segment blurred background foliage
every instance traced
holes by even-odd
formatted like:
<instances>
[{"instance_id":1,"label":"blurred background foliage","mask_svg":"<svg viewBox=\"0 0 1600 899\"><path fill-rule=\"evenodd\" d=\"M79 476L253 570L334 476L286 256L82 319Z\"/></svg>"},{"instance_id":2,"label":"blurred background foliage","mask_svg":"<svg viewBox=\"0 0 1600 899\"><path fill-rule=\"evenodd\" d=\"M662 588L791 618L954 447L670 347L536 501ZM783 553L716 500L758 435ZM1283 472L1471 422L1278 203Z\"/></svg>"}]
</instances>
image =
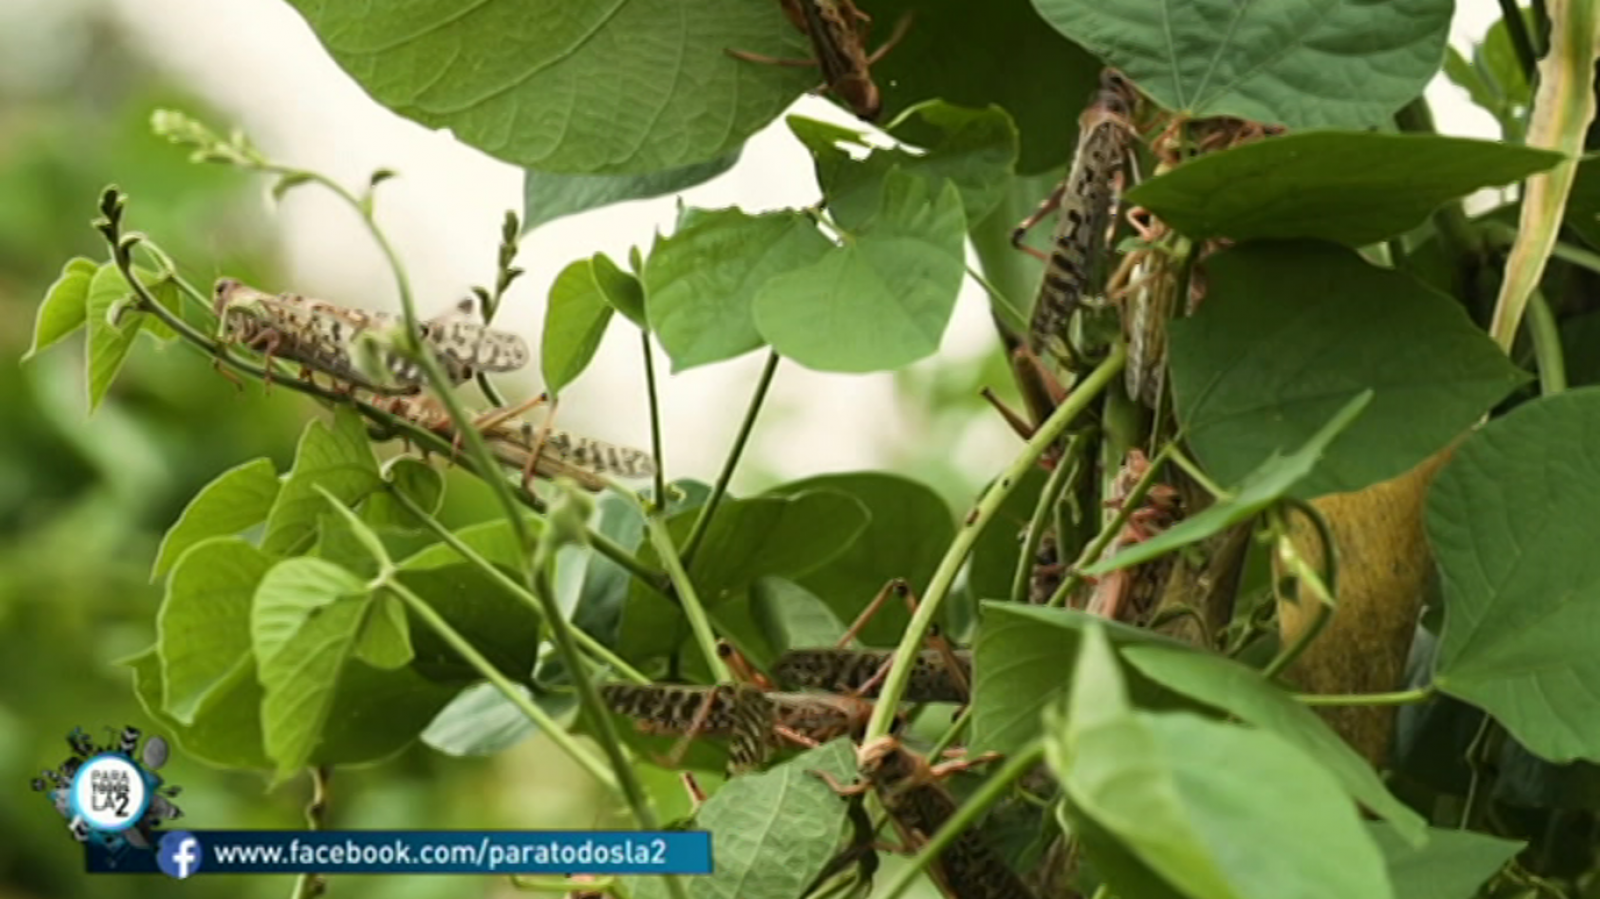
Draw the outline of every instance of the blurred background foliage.
<instances>
[{"instance_id":1,"label":"blurred background foliage","mask_svg":"<svg viewBox=\"0 0 1600 899\"><path fill-rule=\"evenodd\" d=\"M149 582L150 567L161 535L197 490L225 469L262 454L287 468L299 431L316 407L292 394L241 393L183 346L140 340L106 404L89 417L81 340L67 340L22 364L38 303L68 257L106 258L100 238L89 226L100 191L112 179L131 196L131 222L176 258L186 279L205 287L221 272L270 283L278 265L261 183L229 169L196 166L148 130L150 110L171 106L226 123L172 83L118 30L114 16L97 0L4 4L0 11L0 360L0 507L0 709L0 895L0 899L39 897L227 896L284 896L289 877L209 877L181 885L158 877L90 877L83 873L81 851L43 795L29 792L29 780L67 756L66 733L79 725L95 736L130 723L151 730L120 661L152 644L162 584ZM451 759L420 746L374 768L337 772L330 827L470 827L591 826L595 811L583 777L562 775L569 763L536 739L491 760ZM181 787L185 824L198 828L299 828L310 787L303 779L269 792L267 778L210 769L178 752L162 774ZM481 878L368 878L338 883L338 895L420 897L473 894L510 888ZM452 476L447 522L477 521L488 512L487 496L461 476Z\"/></svg>"}]
</instances>

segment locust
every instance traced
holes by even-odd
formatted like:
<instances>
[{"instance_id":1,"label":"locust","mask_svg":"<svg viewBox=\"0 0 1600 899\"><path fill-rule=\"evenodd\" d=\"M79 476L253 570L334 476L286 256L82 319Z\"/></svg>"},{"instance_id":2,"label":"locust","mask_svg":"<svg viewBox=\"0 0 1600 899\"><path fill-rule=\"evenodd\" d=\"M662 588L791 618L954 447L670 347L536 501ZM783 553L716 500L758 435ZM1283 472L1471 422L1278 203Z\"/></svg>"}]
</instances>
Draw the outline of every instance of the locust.
<instances>
[{"instance_id":1,"label":"locust","mask_svg":"<svg viewBox=\"0 0 1600 899\"><path fill-rule=\"evenodd\" d=\"M838 737L862 732L871 713L871 703L847 697L797 693L768 692L753 684L736 682L731 684L697 685L612 683L599 685L600 698L616 713L634 719L640 732L683 736L665 761L669 767L677 765L690 741L699 736L730 737L730 772L752 770L767 761L775 751L787 745L811 748Z\"/></svg>"},{"instance_id":2,"label":"locust","mask_svg":"<svg viewBox=\"0 0 1600 899\"><path fill-rule=\"evenodd\" d=\"M1037 357L1047 352L1066 363L1070 357L1066 333L1074 311L1094 287L1092 278L1106 251L1108 236L1116 218L1113 213L1119 175L1129 163L1136 132L1131 119L1138 97L1131 83L1113 69L1105 69L1095 98L1080 116L1080 134L1069 173L1037 210L1012 232L1013 245L1047 262L1031 318L1028 337L1030 348ZM1027 232L1054 211L1058 215L1049 255L1028 247L1022 242Z\"/></svg>"},{"instance_id":3,"label":"locust","mask_svg":"<svg viewBox=\"0 0 1600 899\"><path fill-rule=\"evenodd\" d=\"M840 795L855 796L870 790L875 792L908 850L915 851L954 816L958 804L941 781L952 773L997 759L995 752L934 764L903 746L897 737L889 736L866 743L857 750L859 778L855 784L842 785L825 771L811 771ZM976 830L966 829L939 855L928 871L946 899L1037 899L1032 892Z\"/></svg>"},{"instance_id":4,"label":"locust","mask_svg":"<svg viewBox=\"0 0 1600 899\"><path fill-rule=\"evenodd\" d=\"M773 678L784 688L820 690L859 697L876 696L892 662L894 651L885 649L850 649L846 647L887 600L895 596L903 597L910 609L915 610L916 600L905 580L896 579L889 582L866 607L834 647L791 649L783 653L773 665ZM955 650L936 633L931 639L934 648L922 650L915 661L904 696L910 702L946 702L965 703L971 698L972 658L970 652Z\"/></svg>"},{"instance_id":5,"label":"locust","mask_svg":"<svg viewBox=\"0 0 1600 899\"><path fill-rule=\"evenodd\" d=\"M1165 558L1130 568L1119 569L1101 577L1084 607L1089 613L1112 619L1141 623L1155 602L1155 595L1173 560ZM1117 552L1150 539L1175 524L1182 512L1179 493L1169 485L1157 483L1152 486L1140 507L1131 513L1122 529L1107 547L1106 558L1114 557ZM1141 450L1131 448L1113 483L1111 493L1105 504L1108 508L1119 509L1127 503L1134 487L1149 472L1150 462Z\"/></svg>"},{"instance_id":6,"label":"locust","mask_svg":"<svg viewBox=\"0 0 1600 899\"><path fill-rule=\"evenodd\" d=\"M729 55L746 61L787 66L819 66L825 82L819 90L830 91L843 100L858 117L870 122L878 119L882 109L882 95L871 75L871 66L875 64L904 37L911 21L909 12L898 21L889 40L871 55L865 49L867 33L872 19L849 0L780 0L784 12L794 26L810 39L814 58L802 60L781 59L735 50L728 50Z\"/></svg>"},{"instance_id":7,"label":"locust","mask_svg":"<svg viewBox=\"0 0 1600 899\"><path fill-rule=\"evenodd\" d=\"M214 286L213 307L219 321L219 339L226 344L237 344L264 353L270 378L271 358L285 358L300 363L302 379L317 371L349 386L386 396L419 394L425 380L420 364L393 349L394 335L404 330L403 317L385 313L355 309L296 294L270 294L230 278L221 278ZM528 347L521 337L468 320L472 301L465 300L450 311L418 323L423 348L435 355L453 387L470 379L478 372L505 372L520 369L530 360Z\"/></svg>"},{"instance_id":8,"label":"locust","mask_svg":"<svg viewBox=\"0 0 1600 899\"><path fill-rule=\"evenodd\" d=\"M534 476L546 478L569 477L585 490L598 491L606 488L605 476L633 479L653 476L656 469L651 455L641 450L619 446L545 425L539 427L516 416L548 400L542 395L528 402L477 414L472 425L481 432L491 452L500 463L521 471L525 489ZM378 403L380 407L418 426L455 441L459 439L447 410L437 399L423 395L390 398Z\"/></svg>"}]
</instances>

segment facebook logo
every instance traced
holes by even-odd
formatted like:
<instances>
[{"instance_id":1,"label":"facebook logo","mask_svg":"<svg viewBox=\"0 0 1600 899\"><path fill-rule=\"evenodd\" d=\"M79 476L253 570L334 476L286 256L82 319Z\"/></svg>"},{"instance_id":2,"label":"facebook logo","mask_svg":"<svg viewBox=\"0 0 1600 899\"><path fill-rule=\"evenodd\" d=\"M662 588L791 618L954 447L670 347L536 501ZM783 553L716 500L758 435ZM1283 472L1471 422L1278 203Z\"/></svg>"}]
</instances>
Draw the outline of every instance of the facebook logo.
<instances>
[{"instance_id":1,"label":"facebook logo","mask_svg":"<svg viewBox=\"0 0 1600 899\"><path fill-rule=\"evenodd\" d=\"M203 853L201 843L191 834L184 831L175 831L164 834L160 842L157 854L157 863L163 873L178 879L184 879L200 871Z\"/></svg>"}]
</instances>

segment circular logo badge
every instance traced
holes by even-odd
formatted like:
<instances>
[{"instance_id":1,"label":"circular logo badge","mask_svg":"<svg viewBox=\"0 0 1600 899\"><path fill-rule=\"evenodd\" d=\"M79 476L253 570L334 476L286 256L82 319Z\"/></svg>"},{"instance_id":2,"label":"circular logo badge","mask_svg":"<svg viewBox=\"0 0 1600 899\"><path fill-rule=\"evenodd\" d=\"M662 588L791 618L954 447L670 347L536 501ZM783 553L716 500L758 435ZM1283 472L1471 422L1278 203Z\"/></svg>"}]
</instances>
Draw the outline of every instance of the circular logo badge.
<instances>
[{"instance_id":1,"label":"circular logo badge","mask_svg":"<svg viewBox=\"0 0 1600 899\"><path fill-rule=\"evenodd\" d=\"M158 865L162 872L177 879L184 879L199 872L202 863L203 851L200 842L190 833L183 831L172 831L164 834L160 841L156 855Z\"/></svg>"},{"instance_id":2,"label":"circular logo badge","mask_svg":"<svg viewBox=\"0 0 1600 899\"><path fill-rule=\"evenodd\" d=\"M70 791L73 810L93 830L104 832L119 832L136 824L144 814L149 802L149 789L142 770L126 757L114 754L101 754L86 760L74 775Z\"/></svg>"}]
</instances>

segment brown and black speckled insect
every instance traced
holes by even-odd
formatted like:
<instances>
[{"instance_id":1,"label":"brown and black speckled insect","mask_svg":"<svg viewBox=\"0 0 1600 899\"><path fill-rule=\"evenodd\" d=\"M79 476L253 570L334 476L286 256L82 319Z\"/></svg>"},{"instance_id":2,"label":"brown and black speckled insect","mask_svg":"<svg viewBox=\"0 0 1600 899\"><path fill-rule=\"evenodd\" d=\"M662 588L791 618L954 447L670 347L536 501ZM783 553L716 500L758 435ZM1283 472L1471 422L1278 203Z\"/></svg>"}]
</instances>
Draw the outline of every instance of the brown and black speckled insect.
<instances>
[{"instance_id":1,"label":"brown and black speckled insect","mask_svg":"<svg viewBox=\"0 0 1600 899\"><path fill-rule=\"evenodd\" d=\"M843 100L856 115L869 122L878 119L882 109L882 95L871 74L871 67L902 39L910 24L911 16L908 12L897 23L889 41L869 55L865 48L871 18L848 0L780 0L784 12L794 26L811 40L814 58L805 60L780 59L734 50L726 51L733 57L748 61L787 66L819 66L824 78L823 90L830 91Z\"/></svg>"},{"instance_id":2,"label":"brown and black speckled insect","mask_svg":"<svg viewBox=\"0 0 1600 899\"><path fill-rule=\"evenodd\" d=\"M858 748L857 761L860 780L854 784L842 785L825 772L812 771L840 795L858 795L869 790L875 792L908 850L916 851L954 816L958 804L941 781L951 773L996 759L995 753L934 764L907 749L893 736L872 741ZM1037 899L1031 891L975 828L962 831L929 868L929 873L946 899Z\"/></svg>"},{"instance_id":3,"label":"brown and black speckled insect","mask_svg":"<svg viewBox=\"0 0 1600 899\"><path fill-rule=\"evenodd\" d=\"M1129 163L1136 132L1131 120L1138 96L1130 82L1112 69L1104 70L1096 96L1080 118L1080 135L1069 174L1029 218L1013 230L1012 244L1046 261L1046 270L1035 302L1029 329L1029 346L1035 355L1049 354L1067 361L1067 330L1072 316L1085 296L1094 290L1093 278L1106 253L1107 236L1113 226L1117 179ZM1057 223L1048 255L1023 245L1025 233L1053 212L1057 213Z\"/></svg>"}]
</instances>

